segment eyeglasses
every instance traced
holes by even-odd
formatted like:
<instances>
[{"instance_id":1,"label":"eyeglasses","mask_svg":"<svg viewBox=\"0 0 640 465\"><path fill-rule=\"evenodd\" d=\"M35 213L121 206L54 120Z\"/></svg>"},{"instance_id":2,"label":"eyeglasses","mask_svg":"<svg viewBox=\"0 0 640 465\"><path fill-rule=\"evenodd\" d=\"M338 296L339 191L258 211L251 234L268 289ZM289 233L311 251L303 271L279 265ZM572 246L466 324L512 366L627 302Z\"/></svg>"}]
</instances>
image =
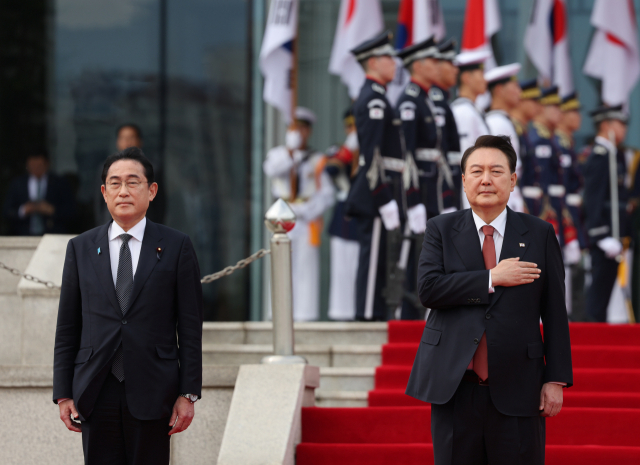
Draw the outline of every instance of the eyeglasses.
<instances>
[{"instance_id":1,"label":"eyeglasses","mask_svg":"<svg viewBox=\"0 0 640 465\"><path fill-rule=\"evenodd\" d=\"M124 182L116 181L110 182L106 184L107 189L112 192L119 192L124 184L129 191L134 191L139 189L143 184L147 184L149 182L142 182L135 180L131 180L133 181L128 181Z\"/></svg>"}]
</instances>

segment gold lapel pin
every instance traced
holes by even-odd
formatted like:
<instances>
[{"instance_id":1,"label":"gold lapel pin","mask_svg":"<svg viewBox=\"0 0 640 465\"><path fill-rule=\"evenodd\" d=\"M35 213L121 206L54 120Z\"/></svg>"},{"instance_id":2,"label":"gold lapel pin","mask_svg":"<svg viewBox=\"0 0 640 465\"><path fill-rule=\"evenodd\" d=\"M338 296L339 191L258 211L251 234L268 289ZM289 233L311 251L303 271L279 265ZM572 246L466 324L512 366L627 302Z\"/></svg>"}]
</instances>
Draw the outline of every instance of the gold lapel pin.
<instances>
[{"instance_id":1,"label":"gold lapel pin","mask_svg":"<svg viewBox=\"0 0 640 465\"><path fill-rule=\"evenodd\" d=\"M525 243L519 243L519 246L523 248L525 247Z\"/></svg>"},{"instance_id":2,"label":"gold lapel pin","mask_svg":"<svg viewBox=\"0 0 640 465\"><path fill-rule=\"evenodd\" d=\"M157 254L157 258L159 261L160 257L160 256L162 252L162 248L158 247L156 250Z\"/></svg>"}]
</instances>

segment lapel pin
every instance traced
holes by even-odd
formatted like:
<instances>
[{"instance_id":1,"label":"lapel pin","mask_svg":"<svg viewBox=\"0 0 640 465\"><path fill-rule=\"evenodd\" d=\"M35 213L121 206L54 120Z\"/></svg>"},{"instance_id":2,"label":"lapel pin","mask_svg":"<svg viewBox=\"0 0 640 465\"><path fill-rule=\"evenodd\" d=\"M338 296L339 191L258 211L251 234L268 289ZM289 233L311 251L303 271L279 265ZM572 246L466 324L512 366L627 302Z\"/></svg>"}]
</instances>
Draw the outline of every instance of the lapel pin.
<instances>
[{"instance_id":1,"label":"lapel pin","mask_svg":"<svg viewBox=\"0 0 640 465\"><path fill-rule=\"evenodd\" d=\"M100 255L101 254L101 250L100 246L97 250L97 254Z\"/></svg>"},{"instance_id":2,"label":"lapel pin","mask_svg":"<svg viewBox=\"0 0 640 465\"><path fill-rule=\"evenodd\" d=\"M156 250L157 254L157 258L159 261L160 257L160 256L162 252L162 248L158 247Z\"/></svg>"},{"instance_id":3,"label":"lapel pin","mask_svg":"<svg viewBox=\"0 0 640 465\"><path fill-rule=\"evenodd\" d=\"M522 249L523 248L525 247L525 243L519 243L519 245Z\"/></svg>"}]
</instances>

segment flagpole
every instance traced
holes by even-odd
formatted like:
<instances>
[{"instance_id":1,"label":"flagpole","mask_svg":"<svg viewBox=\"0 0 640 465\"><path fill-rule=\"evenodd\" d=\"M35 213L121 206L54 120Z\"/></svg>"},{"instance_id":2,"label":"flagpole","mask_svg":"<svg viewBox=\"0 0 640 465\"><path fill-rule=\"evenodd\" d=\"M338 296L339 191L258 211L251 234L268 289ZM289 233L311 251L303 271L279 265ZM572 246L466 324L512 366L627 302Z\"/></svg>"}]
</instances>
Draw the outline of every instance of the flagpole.
<instances>
[{"instance_id":1,"label":"flagpole","mask_svg":"<svg viewBox=\"0 0 640 465\"><path fill-rule=\"evenodd\" d=\"M296 18L296 31L292 46L292 66L290 74L291 100L291 120L289 126L289 130L295 130L296 125L295 112L297 105L298 73L298 65L299 23L299 10L298 13L298 18ZM298 184L297 168L295 165L291 168L290 177L290 201L294 202L297 196ZM289 153L292 159L294 155L294 151L290 149Z\"/></svg>"}]
</instances>

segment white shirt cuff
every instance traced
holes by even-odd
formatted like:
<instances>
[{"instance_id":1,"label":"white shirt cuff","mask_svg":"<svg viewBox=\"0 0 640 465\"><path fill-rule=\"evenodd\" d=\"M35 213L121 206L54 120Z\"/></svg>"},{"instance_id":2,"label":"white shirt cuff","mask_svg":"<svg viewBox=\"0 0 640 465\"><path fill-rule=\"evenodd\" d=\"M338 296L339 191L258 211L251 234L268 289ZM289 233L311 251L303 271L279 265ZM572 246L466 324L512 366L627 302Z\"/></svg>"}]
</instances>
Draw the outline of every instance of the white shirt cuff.
<instances>
[{"instance_id":1,"label":"white shirt cuff","mask_svg":"<svg viewBox=\"0 0 640 465\"><path fill-rule=\"evenodd\" d=\"M491 270L489 270L489 288L488 286L489 291L488 292L490 293L494 293L495 291L494 287L492 285L492 281Z\"/></svg>"}]
</instances>

